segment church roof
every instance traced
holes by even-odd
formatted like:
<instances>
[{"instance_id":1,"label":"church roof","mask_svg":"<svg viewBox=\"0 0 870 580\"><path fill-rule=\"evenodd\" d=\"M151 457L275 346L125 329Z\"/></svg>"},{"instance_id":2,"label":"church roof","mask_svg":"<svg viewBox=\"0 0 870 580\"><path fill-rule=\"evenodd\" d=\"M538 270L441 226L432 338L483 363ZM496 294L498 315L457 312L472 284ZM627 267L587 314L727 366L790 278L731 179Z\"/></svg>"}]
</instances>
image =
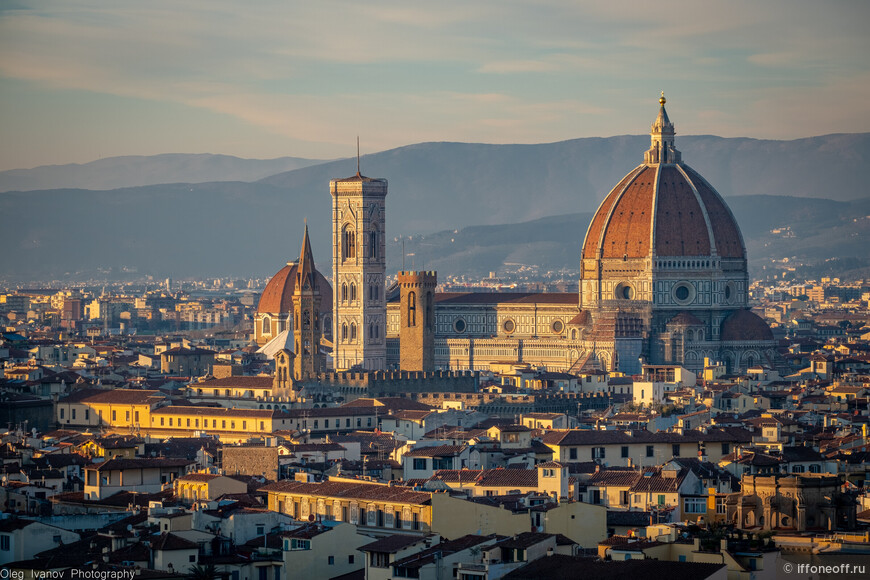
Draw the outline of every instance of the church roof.
<instances>
[{"instance_id":1,"label":"church roof","mask_svg":"<svg viewBox=\"0 0 870 580\"><path fill-rule=\"evenodd\" d=\"M673 148L673 126L667 117L662 99L661 109L652 131L653 147L646 157L646 161L624 177L602 202L588 229L582 252L583 258L645 258L651 255L659 257L697 257L716 256L728 258L746 258L742 236L734 218L721 196L695 171L681 162L680 153Z\"/></svg>"},{"instance_id":2,"label":"church roof","mask_svg":"<svg viewBox=\"0 0 870 580\"><path fill-rule=\"evenodd\" d=\"M274 359L275 354L282 350L286 350L292 353L294 352L294 347L293 336L288 330L284 330L273 338L260 348L257 351L257 353L262 353L270 360Z\"/></svg>"},{"instance_id":3,"label":"church roof","mask_svg":"<svg viewBox=\"0 0 870 580\"><path fill-rule=\"evenodd\" d=\"M498 304L505 303L528 304L577 304L577 293L526 293L504 292L442 292L435 295L435 303L444 304L454 303L459 304Z\"/></svg>"},{"instance_id":4,"label":"church roof","mask_svg":"<svg viewBox=\"0 0 870 580\"><path fill-rule=\"evenodd\" d=\"M332 307L332 288L324 276L317 270L315 266L306 224L302 247L299 262L290 262L272 277L261 295L257 309L257 313L288 313L292 311L292 299L298 274L313 274L315 281L320 293L320 312L330 312Z\"/></svg>"},{"instance_id":5,"label":"church roof","mask_svg":"<svg viewBox=\"0 0 870 580\"><path fill-rule=\"evenodd\" d=\"M768 324L760 317L749 310L737 310L727 317L722 324L720 336L720 340L725 341L774 341L773 334Z\"/></svg>"}]
</instances>

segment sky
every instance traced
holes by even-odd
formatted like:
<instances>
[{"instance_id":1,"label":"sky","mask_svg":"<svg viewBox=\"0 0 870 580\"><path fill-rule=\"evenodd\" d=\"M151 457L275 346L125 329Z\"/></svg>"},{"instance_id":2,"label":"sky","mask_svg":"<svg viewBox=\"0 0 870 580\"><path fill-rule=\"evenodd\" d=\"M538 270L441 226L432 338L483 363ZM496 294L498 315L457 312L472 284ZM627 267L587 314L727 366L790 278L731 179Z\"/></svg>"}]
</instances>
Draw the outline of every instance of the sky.
<instances>
[{"instance_id":1,"label":"sky","mask_svg":"<svg viewBox=\"0 0 870 580\"><path fill-rule=\"evenodd\" d=\"M354 156L358 134L363 154L421 142L543 143L583 137L648 133L662 89L678 133L788 140L831 133L870 132L870 3L865 0L589 1L443 0L439 1L229 0L0 0L0 170L90 161L111 156L168 153L217 153L249 158L302 157L324 159Z\"/></svg>"}]
</instances>

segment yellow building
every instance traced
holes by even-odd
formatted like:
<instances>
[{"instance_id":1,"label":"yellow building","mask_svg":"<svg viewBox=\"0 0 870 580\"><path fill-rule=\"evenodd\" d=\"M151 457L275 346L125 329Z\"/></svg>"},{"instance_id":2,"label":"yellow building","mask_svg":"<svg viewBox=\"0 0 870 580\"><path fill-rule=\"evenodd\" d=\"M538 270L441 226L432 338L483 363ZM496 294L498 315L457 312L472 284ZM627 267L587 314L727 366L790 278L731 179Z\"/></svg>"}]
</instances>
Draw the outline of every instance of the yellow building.
<instances>
[{"instance_id":1,"label":"yellow building","mask_svg":"<svg viewBox=\"0 0 870 580\"><path fill-rule=\"evenodd\" d=\"M544 499L536 495L525 497L515 496L517 509L506 509L498 504L455 498L446 493L414 491L407 488L347 479L334 478L324 483L283 480L260 488L268 493L268 509L302 520L315 519L346 522L357 525L360 532L377 537L390 534L421 535L433 532L445 537L455 538L468 534L513 534L528 531L532 525L538 531L563 534L583 546L594 546L607 535L606 508L581 502L535 503L531 499Z\"/></svg>"},{"instance_id":2,"label":"yellow building","mask_svg":"<svg viewBox=\"0 0 870 580\"><path fill-rule=\"evenodd\" d=\"M183 476L174 481L174 492L177 498L188 503L192 503L201 500L214 500L226 494L238 494L247 493L247 484L234 478L208 473L196 473Z\"/></svg>"},{"instance_id":3,"label":"yellow building","mask_svg":"<svg viewBox=\"0 0 870 580\"><path fill-rule=\"evenodd\" d=\"M107 390L89 388L78 390L59 400L56 406L56 420L61 426L102 427L107 426L128 431L149 426L151 410L166 397L156 390L119 389Z\"/></svg>"},{"instance_id":4,"label":"yellow building","mask_svg":"<svg viewBox=\"0 0 870 580\"><path fill-rule=\"evenodd\" d=\"M197 432L203 432L213 435L218 435L223 443L244 441L253 436L271 433L275 430L274 417L280 411L270 410L225 408L217 407L167 406L154 410L150 415L150 426L142 428L142 431L154 436L192 436Z\"/></svg>"},{"instance_id":5,"label":"yellow building","mask_svg":"<svg viewBox=\"0 0 870 580\"><path fill-rule=\"evenodd\" d=\"M387 485L353 480L334 479L323 483L311 483L303 481L281 480L260 489L268 493L268 509L289 515L297 520L308 520L311 516L325 520L351 523L357 526L360 532L375 536L397 533L421 535L430 532L432 519L431 497L433 493L416 491L403 487L392 487Z\"/></svg>"},{"instance_id":6,"label":"yellow building","mask_svg":"<svg viewBox=\"0 0 870 580\"><path fill-rule=\"evenodd\" d=\"M144 453L144 443L141 439L134 437L107 437L105 438L95 439L84 442L79 447L79 451L83 454L90 457L123 458L133 458Z\"/></svg>"}]
</instances>

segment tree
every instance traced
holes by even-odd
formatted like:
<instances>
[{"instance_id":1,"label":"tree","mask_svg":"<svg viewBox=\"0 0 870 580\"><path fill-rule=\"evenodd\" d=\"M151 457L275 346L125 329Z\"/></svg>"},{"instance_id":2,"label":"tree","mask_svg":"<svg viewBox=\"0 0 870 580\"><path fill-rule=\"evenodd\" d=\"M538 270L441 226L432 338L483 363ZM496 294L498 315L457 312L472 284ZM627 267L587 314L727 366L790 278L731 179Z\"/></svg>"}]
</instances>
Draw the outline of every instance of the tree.
<instances>
[{"instance_id":1,"label":"tree","mask_svg":"<svg viewBox=\"0 0 870 580\"><path fill-rule=\"evenodd\" d=\"M219 577L219 575L214 564L200 565L202 564L198 564L190 566L190 571L187 576L191 580L214 580Z\"/></svg>"}]
</instances>

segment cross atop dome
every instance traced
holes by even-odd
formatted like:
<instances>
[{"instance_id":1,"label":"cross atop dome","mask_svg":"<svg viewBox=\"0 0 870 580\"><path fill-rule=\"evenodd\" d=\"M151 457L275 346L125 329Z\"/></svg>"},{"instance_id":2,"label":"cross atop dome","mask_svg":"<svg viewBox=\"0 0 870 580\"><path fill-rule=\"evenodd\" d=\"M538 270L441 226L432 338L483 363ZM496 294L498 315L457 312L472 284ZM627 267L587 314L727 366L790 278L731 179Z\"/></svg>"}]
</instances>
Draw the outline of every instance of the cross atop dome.
<instances>
[{"instance_id":1,"label":"cross atop dome","mask_svg":"<svg viewBox=\"0 0 870 580\"><path fill-rule=\"evenodd\" d=\"M654 164L677 164L681 163L681 153L675 148L674 143L675 130L674 125L669 119L665 107L666 100L663 90L659 101L660 105L660 109L657 117L651 127L651 147L644 155L644 163L649 165Z\"/></svg>"}]
</instances>

